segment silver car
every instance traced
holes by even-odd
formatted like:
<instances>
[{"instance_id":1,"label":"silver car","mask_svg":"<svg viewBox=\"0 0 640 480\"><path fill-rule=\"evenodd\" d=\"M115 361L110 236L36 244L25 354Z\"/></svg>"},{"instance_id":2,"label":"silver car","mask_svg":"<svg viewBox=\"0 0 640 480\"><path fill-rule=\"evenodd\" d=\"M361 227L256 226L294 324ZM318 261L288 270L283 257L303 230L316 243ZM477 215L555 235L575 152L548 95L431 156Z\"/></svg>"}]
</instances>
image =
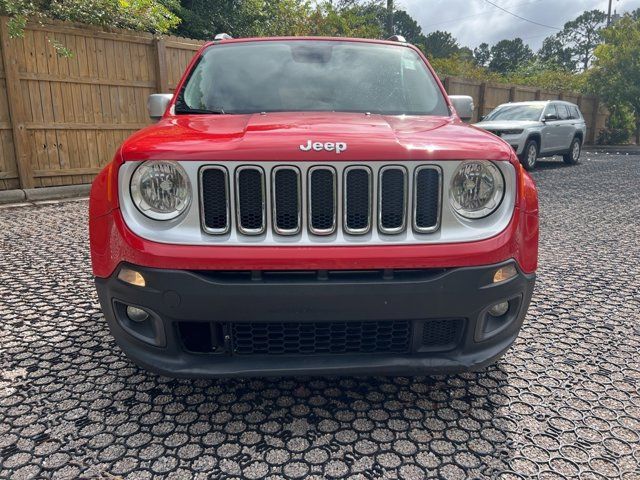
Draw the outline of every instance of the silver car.
<instances>
[{"instance_id":1,"label":"silver car","mask_svg":"<svg viewBox=\"0 0 640 480\"><path fill-rule=\"evenodd\" d=\"M562 155L566 164L578 164L583 142L586 137L586 123L577 105L563 101L532 101L528 102L509 103L500 105L475 125L501 137L513 147L524 167L528 170L534 169L538 158L556 155Z\"/></svg>"}]
</instances>

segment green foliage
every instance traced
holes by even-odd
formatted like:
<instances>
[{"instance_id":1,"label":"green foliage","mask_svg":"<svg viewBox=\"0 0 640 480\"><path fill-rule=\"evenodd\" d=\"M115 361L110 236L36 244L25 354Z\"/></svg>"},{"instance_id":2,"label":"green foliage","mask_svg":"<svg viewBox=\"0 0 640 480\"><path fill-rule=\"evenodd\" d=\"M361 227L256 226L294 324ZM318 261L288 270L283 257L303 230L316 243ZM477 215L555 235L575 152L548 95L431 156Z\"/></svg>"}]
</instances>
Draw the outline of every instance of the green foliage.
<instances>
[{"instance_id":1,"label":"green foliage","mask_svg":"<svg viewBox=\"0 0 640 480\"><path fill-rule=\"evenodd\" d=\"M434 58L429 61L437 73L442 78L448 76L462 77L487 82L500 83L506 81L501 75L491 72L487 69L479 66L473 61L461 59L457 54L446 58Z\"/></svg>"},{"instance_id":2,"label":"green foliage","mask_svg":"<svg viewBox=\"0 0 640 480\"><path fill-rule=\"evenodd\" d=\"M534 55L530 47L523 42L521 38L516 38L512 40L501 40L490 49L491 58L489 65L489 69L495 72L505 74L514 72L518 69L520 65L524 64L532 60Z\"/></svg>"},{"instance_id":3,"label":"green foliage","mask_svg":"<svg viewBox=\"0 0 640 480\"><path fill-rule=\"evenodd\" d=\"M307 30L304 34L324 36L359 37L372 38L378 38L383 35L383 27L378 21L377 11L368 9L362 9L357 6L347 6L340 8L336 7L328 0L317 5L309 20Z\"/></svg>"},{"instance_id":4,"label":"green foliage","mask_svg":"<svg viewBox=\"0 0 640 480\"><path fill-rule=\"evenodd\" d=\"M563 45L568 48L577 64L581 65L583 71L587 70L593 57L594 49L601 43L602 39L601 34L607 18L605 13L599 10L586 11L573 20L565 23L563 30L559 33L558 38Z\"/></svg>"},{"instance_id":5,"label":"green foliage","mask_svg":"<svg viewBox=\"0 0 640 480\"><path fill-rule=\"evenodd\" d=\"M602 36L605 42L595 49L595 58L594 67L590 73L590 80L594 89L607 104L612 111L620 112L627 107L631 109L635 118L636 142L640 144L640 19L632 15L625 15L610 27L602 31Z\"/></svg>"},{"instance_id":6,"label":"green foliage","mask_svg":"<svg viewBox=\"0 0 640 480\"><path fill-rule=\"evenodd\" d=\"M477 65L481 67L487 67L491 59L491 53L489 45L485 42L482 42L478 47L473 50L473 54L474 60Z\"/></svg>"},{"instance_id":7,"label":"green foliage","mask_svg":"<svg viewBox=\"0 0 640 480\"><path fill-rule=\"evenodd\" d=\"M635 118L633 111L628 105L610 106L610 114L607 120L606 127L599 132L596 140L597 144L614 145L624 144L628 142L634 132Z\"/></svg>"},{"instance_id":8,"label":"green foliage","mask_svg":"<svg viewBox=\"0 0 640 480\"><path fill-rule=\"evenodd\" d=\"M543 42L542 46L537 55L538 60L556 69L562 69L570 72L575 71L577 64L576 60L574 58L574 53L573 49L567 46L565 39L561 33L546 38Z\"/></svg>"},{"instance_id":9,"label":"green foliage","mask_svg":"<svg viewBox=\"0 0 640 480\"><path fill-rule=\"evenodd\" d=\"M0 0L0 14L9 16L9 30L11 36L18 37L22 35L28 17L40 22L44 17L79 22L94 25L125 28L162 33L168 32L177 26L181 20L171 11L178 8L179 4L177 0Z\"/></svg>"},{"instance_id":10,"label":"green foliage","mask_svg":"<svg viewBox=\"0 0 640 480\"><path fill-rule=\"evenodd\" d=\"M575 74L554 64L545 62L539 58L535 58L520 66L513 72L505 76L506 80L510 83L525 85L532 85L543 89L555 91L567 91L580 92L585 91L587 76L583 74Z\"/></svg>"},{"instance_id":11,"label":"green foliage","mask_svg":"<svg viewBox=\"0 0 640 480\"><path fill-rule=\"evenodd\" d=\"M424 46L425 52L429 58L446 58L457 54L459 50L459 46L455 38L449 32L441 31L434 31L426 36Z\"/></svg>"}]
</instances>

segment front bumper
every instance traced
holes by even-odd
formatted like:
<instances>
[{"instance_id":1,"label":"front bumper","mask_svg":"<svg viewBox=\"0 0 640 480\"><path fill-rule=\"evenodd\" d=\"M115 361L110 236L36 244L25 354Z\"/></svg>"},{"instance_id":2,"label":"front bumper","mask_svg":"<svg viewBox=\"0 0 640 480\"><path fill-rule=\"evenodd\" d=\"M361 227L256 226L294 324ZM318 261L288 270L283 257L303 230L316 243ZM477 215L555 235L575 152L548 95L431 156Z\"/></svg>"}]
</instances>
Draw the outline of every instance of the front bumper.
<instances>
[{"instance_id":1,"label":"front bumper","mask_svg":"<svg viewBox=\"0 0 640 480\"><path fill-rule=\"evenodd\" d=\"M198 377L318 374L426 374L458 372L482 367L494 361L509 347L518 335L532 295L536 275L519 272L512 279L499 283L492 283L494 272L510 261L495 265L446 269L282 272L241 272L166 270L132 266L146 278L146 287L133 286L117 279L118 269L109 278L96 278L98 295L110 329L118 344L131 359L144 368L173 377ZM391 345L370 337L371 344L349 337L332 353L312 351L314 342L332 342L331 335L320 338L275 338L295 324L300 331L327 332L322 326L336 326L341 335L359 327L375 325L407 325L405 344L386 350L366 353L358 350L358 344L374 349ZM239 327L249 325L257 331L276 325L260 342L280 342L277 352L247 354L238 336ZM150 318L139 325L126 317L127 304L148 310ZM489 316L487 310L496 302L509 301L509 312L497 319ZM444 330L434 331L434 325L445 325ZM292 343L297 346L294 353L286 346ZM433 331L435 336L427 338L427 331Z\"/></svg>"}]
</instances>

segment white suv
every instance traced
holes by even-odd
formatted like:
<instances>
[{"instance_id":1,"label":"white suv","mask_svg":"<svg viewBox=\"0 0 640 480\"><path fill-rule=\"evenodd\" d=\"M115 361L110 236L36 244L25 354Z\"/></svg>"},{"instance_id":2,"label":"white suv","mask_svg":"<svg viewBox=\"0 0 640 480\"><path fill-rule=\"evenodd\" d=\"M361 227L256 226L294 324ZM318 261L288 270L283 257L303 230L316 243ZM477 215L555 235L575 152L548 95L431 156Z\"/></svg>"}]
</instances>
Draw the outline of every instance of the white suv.
<instances>
[{"instance_id":1,"label":"white suv","mask_svg":"<svg viewBox=\"0 0 640 480\"><path fill-rule=\"evenodd\" d=\"M562 155L566 164L578 164L583 142L586 137L586 123L577 105L563 101L532 101L528 102L509 103L500 105L475 125L503 138L517 153L524 167L528 170L534 169L538 157L544 157L556 155Z\"/></svg>"}]
</instances>

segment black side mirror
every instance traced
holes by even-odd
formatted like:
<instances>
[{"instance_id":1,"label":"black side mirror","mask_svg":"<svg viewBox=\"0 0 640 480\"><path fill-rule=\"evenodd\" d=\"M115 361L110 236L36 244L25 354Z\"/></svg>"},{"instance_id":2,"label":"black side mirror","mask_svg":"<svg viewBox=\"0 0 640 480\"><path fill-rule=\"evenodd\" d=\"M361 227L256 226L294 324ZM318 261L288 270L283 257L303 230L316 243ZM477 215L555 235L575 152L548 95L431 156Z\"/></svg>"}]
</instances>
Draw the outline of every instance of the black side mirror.
<instances>
[{"instance_id":1,"label":"black side mirror","mask_svg":"<svg viewBox=\"0 0 640 480\"><path fill-rule=\"evenodd\" d=\"M544 121L551 121L558 120L558 119L557 115L553 114L546 114L544 117Z\"/></svg>"}]
</instances>

